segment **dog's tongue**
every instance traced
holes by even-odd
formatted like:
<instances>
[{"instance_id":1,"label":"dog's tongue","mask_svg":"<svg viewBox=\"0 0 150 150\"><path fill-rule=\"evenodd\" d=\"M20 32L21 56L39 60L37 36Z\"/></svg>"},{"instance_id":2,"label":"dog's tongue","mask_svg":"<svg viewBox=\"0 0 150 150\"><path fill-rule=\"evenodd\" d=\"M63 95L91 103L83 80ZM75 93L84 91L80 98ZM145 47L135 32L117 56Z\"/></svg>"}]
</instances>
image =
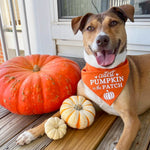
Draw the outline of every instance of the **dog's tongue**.
<instances>
[{"instance_id":1,"label":"dog's tongue","mask_svg":"<svg viewBox=\"0 0 150 150\"><path fill-rule=\"evenodd\" d=\"M107 66L112 64L115 58L115 54L112 53L112 54L106 51L102 52L104 53L98 52L97 53L96 59L99 65L103 66Z\"/></svg>"}]
</instances>

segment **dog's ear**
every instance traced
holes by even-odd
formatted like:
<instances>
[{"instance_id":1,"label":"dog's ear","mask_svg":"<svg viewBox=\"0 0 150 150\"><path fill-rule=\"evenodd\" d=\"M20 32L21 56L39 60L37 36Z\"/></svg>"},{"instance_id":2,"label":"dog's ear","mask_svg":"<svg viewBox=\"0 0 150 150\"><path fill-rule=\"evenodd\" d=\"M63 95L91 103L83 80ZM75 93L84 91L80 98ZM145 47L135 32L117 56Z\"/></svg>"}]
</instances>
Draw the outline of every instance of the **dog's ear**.
<instances>
[{"instance_id":1,"label":"dog's ear","mask_svg":"<svg viewBox=\"0 0 150 150\"><path fill-rule=\"evenodd\" d=\"M87 13L86 15L77 17L72 19L71 23L72 29L75 35L77 33L79 29L80 30L82 31L88 19L91 15L94 15L91 13Z\"/></svg>"},{"instance_id":2,"label":"dog's ear","mask_svg":"<svg viewBox=\"0 0 150 150\"><path fill-rule=\"evenodd\" d=\"M117 7L113 7L109 10L112 11L117 15L125 22L126 22L129 17L130 21L134 22L134 7L132 5L126 4L128 5L124 5Z\"/></svg>"}]
</instances>

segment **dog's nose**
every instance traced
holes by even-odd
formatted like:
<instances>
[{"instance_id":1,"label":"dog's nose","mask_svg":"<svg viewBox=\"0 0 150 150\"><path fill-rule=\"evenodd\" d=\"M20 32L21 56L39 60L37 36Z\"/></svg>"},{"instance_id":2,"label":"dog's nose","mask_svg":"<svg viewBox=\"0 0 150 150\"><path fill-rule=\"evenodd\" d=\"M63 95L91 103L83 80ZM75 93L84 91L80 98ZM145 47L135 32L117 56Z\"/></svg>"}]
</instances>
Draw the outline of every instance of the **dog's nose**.
<instances>
[{"instance_id":1,"label":"dog's nose","mask_svg":"<svg viewBox=\"0 0 150 150\"><path fill-rule=\"evenodd\" d=\"M106 35L100 35L102 36L98 36L96 40L97 46L99 46L104 47L108 45L109 41L109 37Z\"/></svg>"}]
</instances>

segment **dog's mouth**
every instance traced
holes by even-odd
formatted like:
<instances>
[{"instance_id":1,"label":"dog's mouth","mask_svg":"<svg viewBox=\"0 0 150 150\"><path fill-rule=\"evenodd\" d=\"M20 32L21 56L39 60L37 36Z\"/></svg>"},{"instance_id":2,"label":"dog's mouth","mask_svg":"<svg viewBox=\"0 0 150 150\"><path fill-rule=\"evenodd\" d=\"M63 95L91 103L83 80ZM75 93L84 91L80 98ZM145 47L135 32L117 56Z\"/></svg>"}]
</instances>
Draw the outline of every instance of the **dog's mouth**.
<instances>
[{"instance_id":1,"label":"dog's mouth","mask_svg":"<svg viewBox=\"0 0 150 150\"><path fill-rule=\"evenodd\" d=\"M115 49L111 50L106 50L103 48L102 48L99 50L95 52L94 52L90 46L89 47L96 58L97 62L100 66L106 67L112 65L115 60L117 54L120 46L121 40L119 40L118 43L117 47Z\"/></svg>"}]
</instances>

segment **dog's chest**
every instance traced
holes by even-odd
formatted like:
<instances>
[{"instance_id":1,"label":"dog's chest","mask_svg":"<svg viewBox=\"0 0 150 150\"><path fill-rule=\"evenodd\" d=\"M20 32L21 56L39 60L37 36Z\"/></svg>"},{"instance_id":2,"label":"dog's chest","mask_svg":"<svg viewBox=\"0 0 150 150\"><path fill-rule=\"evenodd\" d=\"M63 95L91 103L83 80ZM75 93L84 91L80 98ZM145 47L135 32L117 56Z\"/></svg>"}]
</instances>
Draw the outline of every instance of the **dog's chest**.
<instances>
[{"instance_id":1,"label":"dog's chest","mask_svg":"<svg viewBox=\"0 0 150 150\"><path fill-rule=\"evenodd\" d=\"M90 100L97 104L101 109L110 114L119 116L119 115L115 110L113 107L113 104L110 106L105 102L91 90L84 84L84 90L86 91L84 91L87 97L91 99Z\"/></svg>"}]
</instances>

